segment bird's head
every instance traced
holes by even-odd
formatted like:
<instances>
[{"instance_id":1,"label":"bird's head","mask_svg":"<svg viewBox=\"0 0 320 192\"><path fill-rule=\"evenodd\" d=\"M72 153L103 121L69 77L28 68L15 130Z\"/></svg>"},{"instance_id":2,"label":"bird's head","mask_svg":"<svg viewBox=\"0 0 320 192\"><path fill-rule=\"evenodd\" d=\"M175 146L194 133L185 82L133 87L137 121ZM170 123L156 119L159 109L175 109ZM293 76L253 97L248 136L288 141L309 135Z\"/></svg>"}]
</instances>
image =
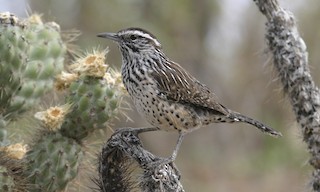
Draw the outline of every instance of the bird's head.
<instances>
[{"instance_id":1,"label":"bird's head","mask_svg":"<svg viewBox=\"0 0 320 192\"><path fill-rule=\"evenodd\" d=\"M119 46L122 51L135 52L139 52L147 50L160 49L161 49L161 45L154 35L147 31L143 29L139 28L128 28L126 29L120 30L119 32L115 33L108 33L110 32L105 33L101 33L97 35L98 37L107 38L112 40L118 43Z\"/></svg>"}]
</instances>

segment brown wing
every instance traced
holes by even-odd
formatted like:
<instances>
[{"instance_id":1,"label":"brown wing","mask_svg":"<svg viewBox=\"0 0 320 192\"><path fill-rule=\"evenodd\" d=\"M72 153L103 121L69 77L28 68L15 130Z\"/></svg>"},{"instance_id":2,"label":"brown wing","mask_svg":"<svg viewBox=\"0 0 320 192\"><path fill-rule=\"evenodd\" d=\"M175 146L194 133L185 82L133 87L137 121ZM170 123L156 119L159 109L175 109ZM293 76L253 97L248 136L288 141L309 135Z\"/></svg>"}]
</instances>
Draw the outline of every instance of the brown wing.
<instances>
[{"instance_id":1,"label":"brown wing","mask_svg":"<svg viewBox=\"0 0 320 192\"><path fill-rule=\"evenodd\" d=\"M161 64L161 69L152 73L151 76L157 81L158 87L162 94L164 94L167 98L176 102L179 102L196 106L196 107L210 109L217 113L226 115L229 113L227 109L219 103L217 98L214 93L210 91L206 85L202 84L186 71L178 64L173 62L168 62L162 65Z\"/></svg>"}]
</instances>

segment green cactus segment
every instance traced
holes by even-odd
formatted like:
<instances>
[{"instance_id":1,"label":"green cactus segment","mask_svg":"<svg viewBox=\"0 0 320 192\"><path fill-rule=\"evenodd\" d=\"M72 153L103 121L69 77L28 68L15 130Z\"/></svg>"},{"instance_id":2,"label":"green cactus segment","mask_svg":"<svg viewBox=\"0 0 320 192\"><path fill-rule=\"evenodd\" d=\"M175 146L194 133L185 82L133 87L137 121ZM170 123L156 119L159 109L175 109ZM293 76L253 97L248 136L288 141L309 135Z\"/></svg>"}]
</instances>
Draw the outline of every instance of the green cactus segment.
<instances>
[{"instance_id":1,"label":"green cactus segment","mask_svg":"<svg viewBox=\"0 0 320 192\"><path fill-rule=\"evenodd\" d=\"M64 56L66 52L66 47L63 43L57 25L53 25L52 23L30 22L26 21L18 21L15 23L0 23L0 107L0 112L5 115L14 115L22 113L37 103L39 97L41 96L49 90L53 88L53 81L55 76L62 71L63 68ZM4 14L0 14L0 20L3 15Z\"/></svg>"},{"instance_id":2,"label":"green cactus segment","mask_svg":"<svg viewBox=\"0 0 320 192\"><path fill-rule=\"evenodd\" d=\"M79 163L83 155L80 145L72 139L63 136L59 133L54 132L50 132L43 136L39 139L28 153L26 157L27 161L26 165L28 166L26 173L32 188L30 191L34 191L38 192L43 191L60 191L64 189L68 183L70 181L76 177L78 171Z\"/></svg>"},{"instance_id":3,"label":"green cactus segment","mask_svg":"<svg viewBox=\"0 0 320 192\"><path fill-rule=\"evenodd\" d=\"M105 79L101 78L90 77L82 76L75 82L70 85L70 93L67 99L67 101L73 104L73 108L71 112L66 116L66 120L62 126L61 131L62 134L68 137L73 138L79 141L84 138L90 133L97 129L106 128L106 122L117 113L117 109L121 100L121 93L115 86L109 85Z\"/></svg>"},{"instance_id":4,"label":"green cactus segment","mask_svg":"<svg viewBox=\"0 0 320 192\"><path fill-rule=\"evenodd\" d=\"M3 147L10 144L8 139L7 134L8 134L6 129L7 125L8 122L0 115L0 147Z\"/></svg>"},{"instance_id":5,"label":"green cactus segment","mask_svg":"<svg viewBox=\"0 0 320 192\"><path fill-rule=\"evenodd\" d=\"M9 139L8 141L7 134L8 134L6 129L2 128L0 128L0 147L3 147L8 145L9 143L10 145Z\"/></svg>"},{"instance_id":6,"label":"green cactus segment","mask_svg":"<svg viewBox=\"0 0 320 192\"><path fill-rule=\"evenodd\" d=\"M21 175L21 171L23 166L23 161L17 160L18 159L13 159L9 158L5 152L1 151L0 154L0 191L3 192L27 192L28 188L25 182L25 177L24 179Z\"/></svg>"},{"instance_id":7,"label":"green cactus segment","mask_svg":"<svg viewBox=\"0 0 320 192\"><path fill-rule=\"evenodd\" d=\"M0 165L0 191L3 192L10 192L14 190L14 186L15 186L14 182L14 178L12 178L12 177L9 172L8 172L6 167Z\"/></svg>"}]
</instances>

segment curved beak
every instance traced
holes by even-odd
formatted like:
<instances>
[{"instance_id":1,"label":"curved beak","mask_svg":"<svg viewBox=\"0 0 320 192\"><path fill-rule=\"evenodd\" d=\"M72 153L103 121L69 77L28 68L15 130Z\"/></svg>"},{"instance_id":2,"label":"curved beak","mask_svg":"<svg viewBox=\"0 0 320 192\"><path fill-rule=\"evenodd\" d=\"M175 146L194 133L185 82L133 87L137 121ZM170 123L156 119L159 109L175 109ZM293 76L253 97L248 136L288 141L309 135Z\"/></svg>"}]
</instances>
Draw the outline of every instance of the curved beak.
<instances>
[{"instance_id":1,"label":"curved beak","mask_svg":"<svg viewBox=\"0 0 320 192\"><path fill-rule=\"evenodd\" d=\"M117 33L101 33L96 35L99 37L104 38L105 38L118 42L119 41L119 37Z\"/></svg>"}]
</instances>

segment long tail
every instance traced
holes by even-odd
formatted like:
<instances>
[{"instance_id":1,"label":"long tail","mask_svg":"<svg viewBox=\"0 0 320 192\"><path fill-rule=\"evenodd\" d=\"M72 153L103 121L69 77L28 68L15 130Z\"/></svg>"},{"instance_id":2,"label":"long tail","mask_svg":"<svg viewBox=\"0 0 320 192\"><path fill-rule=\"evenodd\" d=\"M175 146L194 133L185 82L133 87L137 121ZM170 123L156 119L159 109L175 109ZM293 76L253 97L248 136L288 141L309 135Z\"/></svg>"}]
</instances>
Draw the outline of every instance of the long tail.
<instances>
[{"instance_id":1,"label":"long tail","mask_svg":"<svg viewBox=\"0 0 320 192\"><path fill-rule=\"evenodd\" d=\"M230 112L229 117L231 120L232 118L234 122L244 122L252 125L258 128L262 132L274 137L281 137L282 135L281 133L262 123L256 120L246 116L236 112L231 111L233 112Z\"/></svg>"}]
</instances>

